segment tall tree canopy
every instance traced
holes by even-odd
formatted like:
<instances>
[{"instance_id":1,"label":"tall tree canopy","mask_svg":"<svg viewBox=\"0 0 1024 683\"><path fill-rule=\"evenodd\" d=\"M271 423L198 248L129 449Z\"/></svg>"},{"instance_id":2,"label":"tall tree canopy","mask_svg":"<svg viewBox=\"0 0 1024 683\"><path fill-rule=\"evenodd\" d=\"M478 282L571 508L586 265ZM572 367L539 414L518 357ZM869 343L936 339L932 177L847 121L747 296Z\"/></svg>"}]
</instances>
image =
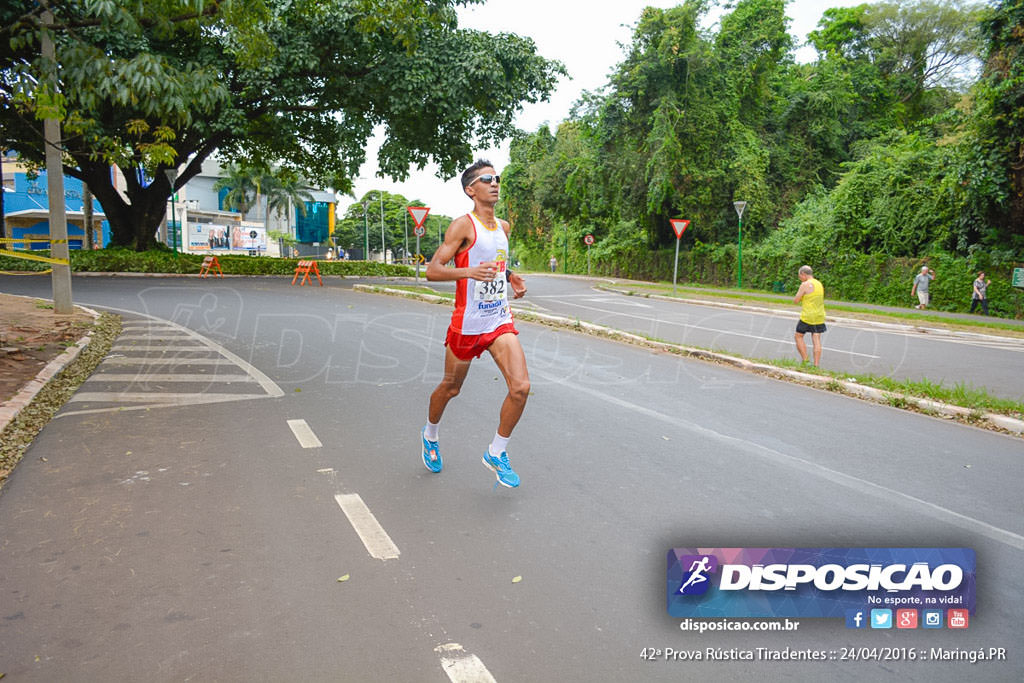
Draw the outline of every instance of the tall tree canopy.
<instances>
[{"instance_id":1,"label":"tall tree canopy","mask_svg":"<svg viewBox=\"0 0 1024 683\"><path fill-rule=\"evenodd\" d=\"M398 180L407 176L409 167L436 163L443 174L452 175L471 157L473 146L497 142L513 131L512 119L522 104L547 97L563 67L539 56L530 38L458 29L454 7L474 0L55 0L46 4L56 16L52 30L57 47L56 65L39 57L40 7L34 0L10 0L0 10L0 123L15 135L18 150L27 160L43 160L42 117L57 114L62 122L66 172L88 183L110 219L115 244L149 248L172 189L162 170L183 165L174 190L199 173L202 161L217 149L227 158L250 163L279 164L313 181L347 191L365 158L365 143L378 125L386 136L377 158L382 172ZM123 168L127 187L115 189L109 169L111 162Z\"/></svg>"}]
</instances>

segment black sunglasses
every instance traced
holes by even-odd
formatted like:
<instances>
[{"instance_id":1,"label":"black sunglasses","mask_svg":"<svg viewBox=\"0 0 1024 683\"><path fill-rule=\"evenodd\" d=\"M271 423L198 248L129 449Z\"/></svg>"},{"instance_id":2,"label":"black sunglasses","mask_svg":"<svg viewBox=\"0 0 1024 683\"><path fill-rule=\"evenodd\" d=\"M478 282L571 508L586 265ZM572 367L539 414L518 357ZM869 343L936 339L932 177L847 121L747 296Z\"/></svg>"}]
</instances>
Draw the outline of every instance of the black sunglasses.
<instances>
[{"instance_id":1,"label":"black sunglasses","mask_svg":"<svg viewBox=\"0 0 1024 683\"><path fill-rule=\"evenodd\" d=\"M471 185L479 180L482 180L486 184L496 183L500 185L500 176L493 174L482 174L473 179L467 186Z\"/></svg>"}]
</instances>

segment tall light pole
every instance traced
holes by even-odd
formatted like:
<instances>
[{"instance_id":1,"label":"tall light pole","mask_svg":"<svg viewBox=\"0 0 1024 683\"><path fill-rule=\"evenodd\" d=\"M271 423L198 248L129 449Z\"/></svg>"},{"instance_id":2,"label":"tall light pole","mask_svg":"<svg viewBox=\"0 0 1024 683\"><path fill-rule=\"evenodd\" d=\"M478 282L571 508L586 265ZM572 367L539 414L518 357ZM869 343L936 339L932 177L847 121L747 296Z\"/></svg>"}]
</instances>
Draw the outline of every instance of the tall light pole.
<instances>
[{"instance_id":1,"label":"tall light pole","mask_svg":"<svg viewBox=\"0 0 1024 683\"><path fill-rule=\"evenodd\" d=\"M364 260L369 261L368 231L368 210L369 200L364 200L362 204L364 211Z\"/></svg>"},{"instance_id":2,"label":"tall light pole","mask_svg":"<svg viewBox=\"0 0 1024 683\"><path fill-rule=\"evenodd\" d=\"M742 288L742 216L747 205L747 201L736 201L732 203L737 213L739 221L738 234L738 288Z\"/></svg>"},{"instance_id":3,"label":"tall light pole","mask_svg":"<svg viewBox=\"0 0 1024 683\"><path fill-rule=\"evenodd\" d=\"M174 186L178 173L177 167L164 169L164 173L167 178L170 188L171 210L171 222L170 227L174 242L174 249L177 256L178 251L178 237L174 230L174 226L176 222L175 199L175 190Z\"/></svg>"},{"instance_id":4,"label":"tall light pole","mask_svg":"<svg viewBox=\"0 0 1024 683\"><path fill-rule=\"evenodd\" d=\"M384 218L383 195L382 191L377 191L380 199L381 232L382 238L382 259L384 264L387 264L386 253L386 246L384 228Z\"/></svg>"}]
</instances>

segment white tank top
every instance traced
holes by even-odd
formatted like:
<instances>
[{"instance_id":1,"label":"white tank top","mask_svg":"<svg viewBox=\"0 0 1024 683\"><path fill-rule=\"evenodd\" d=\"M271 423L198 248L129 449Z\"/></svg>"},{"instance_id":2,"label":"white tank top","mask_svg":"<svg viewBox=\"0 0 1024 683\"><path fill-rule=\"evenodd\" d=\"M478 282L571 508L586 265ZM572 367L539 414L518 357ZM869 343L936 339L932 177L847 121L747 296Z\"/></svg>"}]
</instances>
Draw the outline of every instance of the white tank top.
<instances>
[{"instance_id":1,"label":"white tank top","mask_svg":"<svg viewBox=\"0 0 1024 683\"><path fill-rule=\"evenodd\" d=\"M477 335L489 333L504 324L512 322L508 293L508 285L505 274L508 250L508 239L499 222L495 218L496 228L486 227L474 213L468 214L475 231L474 239L470 247L455 256L455 266L461 268L472 267L484 262L497 262L498 270L495 280L486 282L467 278L456 281L456 305L452 317L451 327L455 332L465 335Z\"/></svg>"}]
</instances>

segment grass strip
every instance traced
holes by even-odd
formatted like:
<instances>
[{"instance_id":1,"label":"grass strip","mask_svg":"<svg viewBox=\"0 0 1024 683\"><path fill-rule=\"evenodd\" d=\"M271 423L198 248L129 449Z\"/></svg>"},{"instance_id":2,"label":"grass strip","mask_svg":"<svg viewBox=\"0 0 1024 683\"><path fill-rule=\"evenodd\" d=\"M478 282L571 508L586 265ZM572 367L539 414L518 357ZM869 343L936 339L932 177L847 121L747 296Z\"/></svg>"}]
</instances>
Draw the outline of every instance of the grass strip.
<instances>
[{"instance_id":1,"label":"grass strip","mask_svg":"<svg viewBox=\"0 0 1024 683\"><path fill-rule=\"evenodd\" d=\"M0 434L0 488L16 466L33 440L86 379L90 376L109 351L114 341L121 332L121 320L119 316L102 313L92 328L92 336L88 345L60 372L50 380L7 426Z\"/></svg>"}]
</instances>

